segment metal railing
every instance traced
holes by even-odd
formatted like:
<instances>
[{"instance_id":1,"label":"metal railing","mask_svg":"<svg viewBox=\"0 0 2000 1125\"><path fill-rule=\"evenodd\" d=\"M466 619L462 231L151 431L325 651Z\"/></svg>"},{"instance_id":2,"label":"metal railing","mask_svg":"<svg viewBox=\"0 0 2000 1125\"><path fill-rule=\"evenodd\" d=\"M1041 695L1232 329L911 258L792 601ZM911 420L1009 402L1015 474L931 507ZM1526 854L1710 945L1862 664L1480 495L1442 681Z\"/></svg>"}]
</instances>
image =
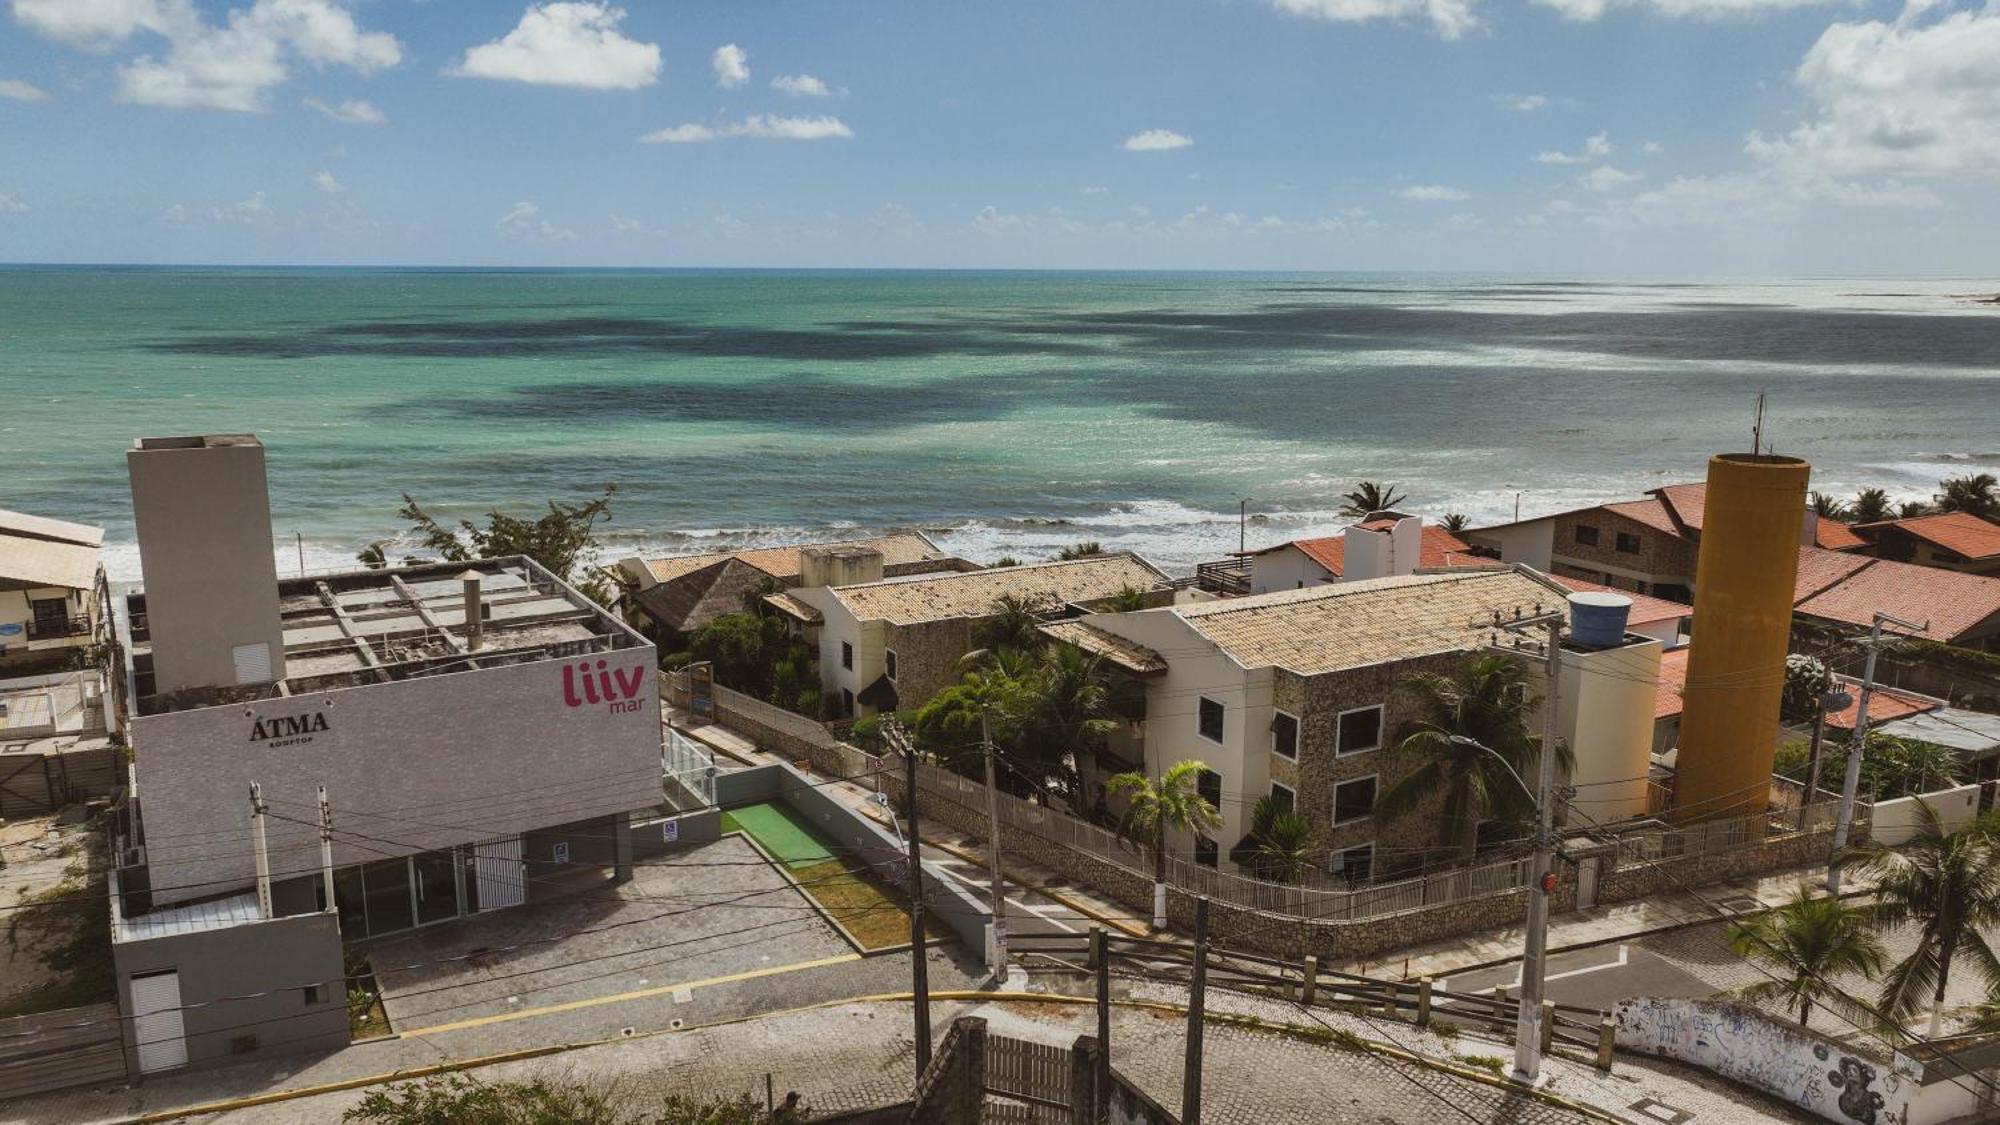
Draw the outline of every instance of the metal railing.
<instances>
[{"instance_id":1,"label":"metal railing","mask_svg":"<svg viewBox=\"0 0 2000 1125\"><path fill-rule=\"evenodd\" d=\"M717 772L713 752L701 744L685 737L678 731L668 727L662 751L662 766L665 776L685 790L697 803L697 808L716 804L716 780Z\"/></svg>"},{"instance_id":2,"label":"metal railing","mask_svg":"<svg viewBox=\"0 0 2000 1125\"><path fill-rule=\"evenodd\" d=\"M29 640L53 640L87 636L93 631L89 618L68 618L60 621L33 620L27 623L25 631Z\"/></svg>"}]
</instances>

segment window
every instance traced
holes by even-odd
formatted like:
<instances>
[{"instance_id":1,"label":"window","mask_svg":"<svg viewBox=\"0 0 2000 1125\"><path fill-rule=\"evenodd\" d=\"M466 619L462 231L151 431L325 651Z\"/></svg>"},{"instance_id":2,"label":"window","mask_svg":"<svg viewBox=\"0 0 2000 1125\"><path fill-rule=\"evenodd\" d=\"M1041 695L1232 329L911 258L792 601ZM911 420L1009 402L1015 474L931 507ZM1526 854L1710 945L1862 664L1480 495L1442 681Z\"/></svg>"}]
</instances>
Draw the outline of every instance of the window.
<instances>
[{"instance_id":1,"label":"window","mask_svg":"<svg viewBox=\"0 0 2000 1125\"><path fill-rule=\"evenodd\" d=\"M1204 837L1197 837L1195 843L1195 859L1197 863L1213 868L1218 867L1219 861L1219 846L1214 840Z\"/></svg>"},{"instance_id":2,"label":"window","mask_svg":"<svg viewBox=\"0 0 2000 1125\"><path fill-rule=\"evenodd\" d=\"M302 988L303 1003L307 1005L315 1005L323 1002L323 993L320 985L309 985Z\"/></svg>"},{"instance_id":3,"label":"window","mask_svg":"<svg viewBox=\"0 0 2000 1125\"><path fill-rule=\"evenodd\" d=\"M850 642L842 641L841 646L841 667L852 671L853 665L853 647Z\"/></svg>"},{"instance_id":4,"label":"window","mask_svg":"<svg viewBox=\"0 0 2000 1125\"><path fill-rule=\"evenodd\" d=\"M1369 776L1340 783L1335 786L1333 824L1340 825L1366 819L1372 815L1377 793L1377 775Z\"/></svg>"},{"instance_id":5,"label":"window","mask_svg":"<svg viewBox=\"0 0 2000 1125\"><path fill-rule=\"evenodd\" d=\"M1579 524L1574 527L1574 539L1577 544L1588 546L1596 546L1599 541L1599 530L1596 526Z\"/></svg>"},{"instance_id":6,"label":"window","mask_svg":"<svg viewBox=\"0 0 2000 1125\"><path fill-rule=\"evenodd\" d=\"M1639 536L1633 533L1617 532L1615 538L1615 548L1619 553L1638 554L1641 548Z\"/></svg>"},{"instance_id":7,"label":"window","mask_svg":"<svg viewBox=\"0 0 2000 1125\"><path fill-rule=\"evenodd\" d=\"M885 650L885 676L893 682L897 677L897 653L893 650Z\"/></svg>"},{"instance_id":8,"label":"window","mask_svg":"<svg viewBox=\"0 0 2000 1125\"><path fill-rule=\"evenodd\" d=\"M1382 704L1339 713L1337 720L1336 756L1343 756L1377 749L1381 744L1383 713Z\"/></svg>"},{"instance_id":9,"label":"window","mask_svg":"<svg viewBox=\"0 0 2000 1125\"><path fill-rule=\"evenodd\" d=\"M855 699L853 691L849 689L842 689L842 716L853 716L855 708Z\"/></svg>"},{"instance_id":10,"label":"window","mask_svg":"<svg viewBox=\"0 0 2000 1125\"><path fill-rule=\"evenodd\" d=\"M1208 801L1210 805L1220 809L1222 800L1222 776L1213 770L1204 770L1197 779L1197 795Z\"/></svg>"},{"instance_id":11,"label":"window","mask_svg":"<svg viewBox=\"0 0 2000 1125\"><path fill-rule=\"evenodd\" d=\"M1224 707L1221 703L1205 698L1200 698L1198 705L1198 732L1201 737L1219 743L1223 741L1224 719Z\"/></svg>"},{"instance_id":12,"label":"window","mask_svg":"<svg viewBox=\"0 0 2000 1125\"><path fill-rule=\"evenodd\" d=\"M1298 720L1293 716L1280 711L1275 714L1271 726L1273 752L1287 759L1297 760Z\"/></svg>"},{"instance_id":13,"label":"window","mask_svg":"<svg viewBox=\"0 0 2000 1125\"><path fill-rule=\"evenodd\" d=\"M1288 813L1294 811L1296 804L1295 791L1281 783L1272 782L1270 796L1274 806L1278 811Z\"/></svg>"},{"instance_id":14,"label":"window","mask_svg":"<svg viewBox=\"0 0 2000 1125\"><path fill-rule=\"evenodd\" d=\"M1335 873L1350 884L1364 884L1371 881L1375 845L1371 843L1335 852L1332 865Z\"/></svg>"}]
</instances>

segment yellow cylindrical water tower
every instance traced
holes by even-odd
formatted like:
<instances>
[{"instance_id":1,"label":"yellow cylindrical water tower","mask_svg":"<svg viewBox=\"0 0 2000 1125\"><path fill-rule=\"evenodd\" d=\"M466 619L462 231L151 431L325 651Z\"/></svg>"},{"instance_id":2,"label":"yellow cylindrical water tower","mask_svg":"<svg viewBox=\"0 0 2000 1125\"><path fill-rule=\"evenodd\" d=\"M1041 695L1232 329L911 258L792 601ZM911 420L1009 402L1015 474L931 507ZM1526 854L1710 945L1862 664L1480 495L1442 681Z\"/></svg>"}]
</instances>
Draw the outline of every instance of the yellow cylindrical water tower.
<instances>
[{"instance_id":1,"label":"yellow cylindrical water tower","mask_svg":"<svg viewBox=\"0 0 2000 1125\"><path fill-rule=\"evenodd\" d=\"M1682 823L1761 813L1766 806L1775 750L1810 467L1803 459L1771 455L1725 454L1710 458L1696 574L1693 626L1670 819Z\"/></svg>"}]
</instances>

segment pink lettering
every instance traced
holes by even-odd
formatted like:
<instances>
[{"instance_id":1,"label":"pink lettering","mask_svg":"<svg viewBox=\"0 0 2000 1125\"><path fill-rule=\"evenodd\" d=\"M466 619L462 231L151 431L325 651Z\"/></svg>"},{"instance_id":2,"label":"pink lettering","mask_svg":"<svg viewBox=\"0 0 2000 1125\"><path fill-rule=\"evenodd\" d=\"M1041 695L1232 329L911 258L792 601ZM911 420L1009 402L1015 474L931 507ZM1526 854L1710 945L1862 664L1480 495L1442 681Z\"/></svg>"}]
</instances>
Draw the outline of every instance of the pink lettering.
<instances>
[{"instance_id":1,"label":"pink lettering","mask_svg":"<svg viewBox=\"0 0 2000 1125\"><path fill-rule=\"evenodd\" d=\"M613 672L622 697L629 699L636 696L643 682L644 674L644 667L634 667L629 669L618 669ZM628 670L630 675L629 682L627 678Z\"/></svg>"},{"instance_id":2,"label":"pink lettering","mask_svg":"<svg viewBox=\"0 0 2000 1125\"><path fill-rule=\"evenodd\" d=\"M578 666L581 671L581 680L584 696L586 701L593 704L601 702L595 690L588 662Z\"/></svg>"},{"instance_id":3,"label":"pink lettering","mask_svg":"<svg viewBox=\"0 0 2000 1125\"><path fill-rule=\"evenodd\" d=\"M575 708L582 705L583 701L576 696L573 669L569 666L565 666L563 677L564 700L567 707Z\"/></svg>"}]
</instances>

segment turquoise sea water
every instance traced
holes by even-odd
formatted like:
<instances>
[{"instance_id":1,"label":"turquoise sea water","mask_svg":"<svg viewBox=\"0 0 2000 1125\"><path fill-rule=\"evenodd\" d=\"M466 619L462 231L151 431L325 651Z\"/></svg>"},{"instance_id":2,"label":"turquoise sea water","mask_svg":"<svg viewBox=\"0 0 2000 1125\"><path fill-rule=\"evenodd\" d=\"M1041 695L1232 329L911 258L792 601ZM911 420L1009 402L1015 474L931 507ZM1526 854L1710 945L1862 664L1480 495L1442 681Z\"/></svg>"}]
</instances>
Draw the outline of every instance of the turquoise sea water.
<instances>
[{"instance_id":1,"label":"turquoise sea water","mask_svg":"<svg viewBox=\"0 0 2000 1125\"><path fill-rule=\"evenodd\" d=\"M1033 555L1088 537L1181 567L1236 545L1238 497L1250 497L1252 544L1335 528L1337 494L1359 477L1398 482L1419 510L1492 519L1543 511L1699 476L1708 452L1747 446L1755 394L1769 392L1766 431L1778 449L1814 460L1817 486L1844 493L1867 483L1919 495L1942 474L2000 462L2000 308L1966 299L2000 290L1995 280L1653 284L1384 275L270 270L0 268L0 505L107 525L115 573L135 570L122 452L137 435L255 430L268 446L276 530L288 549L297 530L314 566L339 562L365 541L393 533L402 490L451 515L619 486L612 547L691 549L886 526L922 526L974 557Z\"/></svg>"}]
</instances>

